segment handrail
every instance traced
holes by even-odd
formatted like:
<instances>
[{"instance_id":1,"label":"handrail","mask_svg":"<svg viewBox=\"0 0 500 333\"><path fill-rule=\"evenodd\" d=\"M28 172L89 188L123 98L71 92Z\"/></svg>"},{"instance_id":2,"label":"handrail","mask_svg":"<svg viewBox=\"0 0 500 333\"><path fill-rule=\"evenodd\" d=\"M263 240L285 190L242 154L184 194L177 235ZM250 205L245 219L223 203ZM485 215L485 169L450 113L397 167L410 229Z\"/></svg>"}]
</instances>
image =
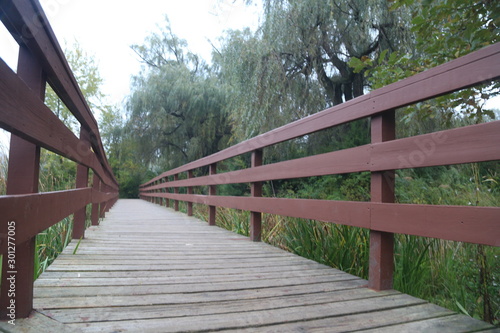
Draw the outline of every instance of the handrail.
<instances>
[{"instance_id":1,"label":"handrail","mask_svg":"<svg viewBox=\"0 0 500 333\"><path fill-rule=\"evenodd\" d=\"M118 183L111 172L111 168L106 158L100 137L97 123L80 89L44 12L38 0L25 0L21 1L3 0L0 9L0 17L6 27L22 48L26 47L39 61L47 77L47 81L63 102L73 114L84 128L90 132L92 147L112 181L109 186L118 186Z\"/></svg>"},{"instance_id":2,"label":"handrail","mask_svg":"<svg viewBox=\"0 0 500 333\"><path fill-rule=\"evenodd\" d=\"M141 185L146 186L165 177L215 163L246 153L342 124L363 118L373 116L379 113L416 103L498 78L498 71L500 64L500 44L498 43L431 69L346 102L270 131L216 153L163 173Z\"/></svg>"},{"instance_id":3,"label":"handrail","mask_svg":"<svg viewBox=\"0 0 500 333\"><path fill-rule=\"evenodd\" d=\"M500 120L400 139L395 138L395 109L500 78L500 42L467 55L336 106L270 131L214 154L163 173L140 186L140 198L160 204L174 200L177 210L179 201L186 201L188 205L188 216L192 214L192 203L210 205L209 224L215 224L216 207L225 207L251 211L250 238L255 241L260 241L260 214L265 213L304 218L366 228L370 230L370 259L369 286L375 290L392 289L393 259L393 233L399 233L496 246L500 246L500 207L444 206L408 204L394 204L394 171L400 169L469 163L500 160ZM371 172L371 202L359 202L261 197L259 186L264 181L360 172ZM371 144L262 166L262 150L269 146L363 118L371 118ZM249 168L217 174L216 169L217 163L252 151L252 164ZM251 183L252 191L251 197L215 196L217 184ZM210 175L193 178L193 170L203 167L210 167ZM210 186L209 195L193 195L192 187ZM187 188L187 194L179 194L180 187ZM179 177L183 173L187 173L189 177Z\"/></svg>"},{"instance_id":4,"label":"handrail","mask_svg":"<svg viewBox=\"0 0 500 333\"><path fill-rule=\"evenodd\" d=\"M0 18L19 45L19 58L17 74L0 59L0 127L12 133L6 196L0 196L0 252L3 256L0 296L0 320L27 317L33 309L33 273L36 235L70 215L74 213L73 239L80 239L84 237L87 205L92 204L91 223L95 226L118 198L118 183L106 157L96 121L80 89L38 0L0 0ZM38 182L40 146L77 163L76 189L44 193L38 193ZM80 123L81 127L79 138L43 103L46 83L50 84L55 92ZM15 292L12 292L12 284L6 280L12 275L15 281ZM89 169L93 171L92 187L89 187Z\"/></svg>"}]
</instances>

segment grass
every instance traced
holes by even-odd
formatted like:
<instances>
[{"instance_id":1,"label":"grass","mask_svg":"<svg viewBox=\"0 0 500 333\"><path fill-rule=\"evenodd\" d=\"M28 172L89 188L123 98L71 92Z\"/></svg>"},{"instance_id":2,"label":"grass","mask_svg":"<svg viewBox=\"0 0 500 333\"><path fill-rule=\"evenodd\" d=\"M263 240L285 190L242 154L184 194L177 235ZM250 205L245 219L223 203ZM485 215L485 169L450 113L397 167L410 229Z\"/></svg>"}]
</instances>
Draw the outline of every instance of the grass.
<instances>
[{"instance_id":1,"label":"grass","mask_svg":"<svg viewBox=\"0 0 500 333\"><path fill-rule=\"evenodd\" d=\"M37 279L39 275L45 271L47 267L51 264L70 242L71 238L73 223L73 219L72 216L66 218L36 236L36 248L34 278Z\"/></svg>"}]
</instances>

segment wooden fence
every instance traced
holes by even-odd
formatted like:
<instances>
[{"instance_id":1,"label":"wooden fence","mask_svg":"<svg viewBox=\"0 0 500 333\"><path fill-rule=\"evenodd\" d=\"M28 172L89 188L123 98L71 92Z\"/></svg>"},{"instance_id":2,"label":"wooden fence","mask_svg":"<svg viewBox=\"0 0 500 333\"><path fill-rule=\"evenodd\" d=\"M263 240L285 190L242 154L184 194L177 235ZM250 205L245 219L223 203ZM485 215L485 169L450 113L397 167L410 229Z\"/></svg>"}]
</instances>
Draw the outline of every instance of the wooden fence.
<instances>
[{"instance_id":1,"label":"wooden fence","mask_svg":"<svg viewBox=\"0 0 500 333\"><path fill-rule=\"evenodd\" d=\"M161 204L173 200L176 211L180 200L187 202L188 215L192 215L192 203L209 205L209 225L215 225L216 206L251 211L250 238L254 241L259 241L261 232L261 213L265 213L317 220L370 229L369 287L376 290L392 289L394 233L407 234L474 243L500 246L500 207L447 206L408 204L396 204L394 194L395 170L478 162L500 160L500 121L496 121L400 139L395 138L395 111L399 108L500 78L500 43L483 49L318 113L273 130L226 149L220 152L166 172L141 185L141 198ZM371 172L371 202L358 202L262 197L262 182L266 181L359 172ZM335 126L351 122L363 118L371 118L371 143L363 146L271 164L262 165L263 148ZM217 174L217 163L245 153L252 153L251 168ZM251 183L251 197L216 196L216 185ZM210 175L193 178L193 170L209 166ZM209 195L193 195L193 187L209 186ZM187 188L186 194L179 194L179 188ZM179 176L187 172L186 180Z\"/></svg>"},{"instance_id":2,"label":"wooden fence","mask_svg":"<svg viewBox=\"0 0 500 333\"><path fill-rule=\"evenodd\" d=\"M35 235L74 213L73 239L81 239L84 235L87 204L92 204L91 220L93 225L98 224L98 219L114 204L118 196L118 184L107 160L100 137L97 123L89 108L41 7L37 0L0 0L0 19L19 45L17 74L0 58L0 127L11 133L7 186L7 195L0 198L2 272L2 279L0 295L0 319L26 318L32 310L35 244ZM77 163L76 189L38 194L40 151L41 147L56 153ZM81 125L79 137L75 136L44 103L46 83L50 85ZM89 169L93 170L92 187L89 187Z\"/></svg>"}]
</instances>

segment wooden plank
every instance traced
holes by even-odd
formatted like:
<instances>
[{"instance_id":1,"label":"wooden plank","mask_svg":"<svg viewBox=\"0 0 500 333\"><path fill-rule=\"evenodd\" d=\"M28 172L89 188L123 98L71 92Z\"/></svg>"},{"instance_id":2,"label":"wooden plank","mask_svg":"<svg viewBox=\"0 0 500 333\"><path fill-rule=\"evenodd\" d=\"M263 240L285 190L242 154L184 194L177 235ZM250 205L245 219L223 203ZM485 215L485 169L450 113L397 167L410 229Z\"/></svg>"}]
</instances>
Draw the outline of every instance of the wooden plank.
<instances>
[{"instance_id":1,"label":"wooden plank","mask_svg":"<svg viewBox=\"0 0 500 333\"><path fill-rule=\"evenodd\" d=\"M261 299L239 300L211 303L206 303L201 306L196 306L197 304L178 305L144 306L133 308L124 307L110 308L100 308L52 310L43 310L44 314L65 323L81 322L84 318L85 322L128 320L160 318L169 318L205 315L230 313L235 311L235 309L245 309L245 311L250 311L269 310L294 306L300 306L366 299L376 297L380 297L398 294L398 292L392 291L388 291L377 293L367 289L355 289L351 290L321 293L312 298L308 295L296 295L284 297L278 297Z\"/></svg>"},{"instance_id":2,"label":"wooden plank","mask_svg":"<svg viewBox=\"0 0 500 333\"><path fill-rule=\"evenodd\" d=\"M399 204L374 204L371 208L371 228L376 230L393 232L458 241L468 242L496 246L500 246L500 207L448 206L421 205Z\"/></svg>"},{"instance_id":3,"label":"wooden plank","mask_svg":"<svg viewBox=\"0 0 500 333\"><path fill-rule=\"evenodd\" d=\"M16 319L14 326L4 321L0 321L0 331L7 333L78 333L83 333L82 329L76 328L71 328L66 325L43 314L37 311L33 311L28 318L20 318Z\"/></svg>"},{"instance_id":4,"label":"wooden plank","mask_svg":"<svg viewBox=\"0 0 500 333\"><path fill-rule=\"evenodd\" d=\"M195 195L164 193L157 193L156 196L183 201L189 201L203 204L272 214L331 222L347 225L361 227L369 228L369 209L370 203L364 202L356 202L325 200L299 199L244 197L214 196ZM145 193L144 196L150 196L150 194Z\"/></svg>"},{"instance_id":5,"label":"wooden plank","mask_svg":"<svg viewBox=\"0 0 500 333\"><path fill-rule=\"evenodd\" d=\"M166 172L143 184L143 186L151 184L158 179L204 166L246 153L334 126L371 116L384 111L397 108L442 95L500 77L500 42L413 76L338 105L268 132L226 149L220 152Z\"/></svg>"},{"instance_id":6,"label":"wooden plank","mask_svg":"<svg viewBox=\"0 0 500 333\"><path fill-rule=\"evenodd\" d=\"M241 282L265 279L277 279L285 277L288 278L308 277L331 276L345 274L342 272L335 273L335 270L329 269L323 270L310 270L306 271L302 270L296 271L262 272L252 273L244 271L238 274L224 274L221 272L215 275L211 275L209 279L205 276L195 275L191 275L163 273L158 276L143 274L139 276L123 277L120 273L103 277L82 277L81 273L78 279L73 278L76 274L71 277L65 277L61 274L51 274L49 272L35 281L35 286L40 287L64 287L69 285L74 286L123 286L144 285L167 284L186 284L205 283L209 280L211 283L240 281Z\"/></svg>"},{"instance_id":7,"label":"wooden plank","mask_svg":"<svg viewBox=\"0 0 500 333\"><path fill-rule=\"evenodd\" d=\"M211 281L194 284L185 284L181 283L167 284L157 284L135 285L132 291L130 285L122 286L117 285L107 286L87 286L83 287L77 286L65 286L60 288L40 287L37 290L37 298L52 297L91 297L96 295L103 296L150 295L192 293L231 291L237 293L242 290L265 288L309 285L320 286L327 284L343 281L359 280L360 279L348 274L340 274L331 276L317 276L290 278L280 277L282 278L268 279L270 278L256 280L215 282Z\"/></svg>"},{"instance_id":8,"label":"wooden plank","mask_svg":"<svg viewBox=\"0 0 500 333\"><path fill-rule=\"evenodd\" d=\"M376 143L359 147L275 163L253 168L244 169L210 176L206 176L170 182L166 184L144 187L145 190L155 190L170 187L178 187L216 185L238 183L245 183L274 180L328 175L369 171L377 171L467 163L500 160L500 147L497 143L500 139L500 121L486 123L448 130L380 143Z\"/></svg>"},{"instance_id":9,"label":"wooden plank","mask_svg":"<svg viewBox=\"0 0 500 333\"><path fill-rule=\"evenodd\" d=\"M375 171L423 167L500 160L500 121L475 125L406 138L372 145L370 164L370 170Z\"/></svg>"},{"instance_id":10,"label":"wooden plank","mask_svg":"<svg viewBox=\"0 0 500 333\"><path fill-rule=\"evenodd\" d=\"M134 265L138 264L145 265L150 265L157 264L159 260L163 260L170 265L175 265L190 266L195 265L201 261L204 261L208 264L212 265L225 264L232 265L233 263L250 264L252 265L263 262L274 264L282 263L284 265L297 264L305 262L299 259L302 258L284 257L274 257L272 256L252 258L243 257L237 258L232 258L213 256L206 256L195 258L190 257L173 259L169 257L158 256L158 258L146 259L134 256L128 258L124 257L121 259L110 259L106 258L86 259L75 258L70 260L58 260L58 266L73 265Z\"/></svg>"},{"instance_id":11,"label":"wooden plank","mask_svg":"<svg viewBox=\"0 0 500 333\"><path fill-rule=\"evenodd\" d=\"M167 304L184 304L204 302L217 302L233 300L255 299L305 294L313 294L360 288L366 285L366 281L361 279L341 281L334 283L321 283L310 285L305 285L278 287L259 288L235 291L228 291L189 293L173 293L149 295L139 295L99 296L99 295L79 297L47 297L35 298L34 303L35 308L51 309L101 307L154 305Z\"/></svg>"},{"instance_id":12,"label":"wooden plank","mask_svg":"<svg viewBox=\"0 0 500 333\"><path fill-rule=\"evenodd\" d=\"M370 159L371 144L359 147L322 154L281 162L245 169L208 176L169 182L167 183L143 188L146 190L152 190L171 187L201 186L214 184L216 185L236 183L245 183L283 179L288 179L355 172L370 171Z\"/></svg>"},{"instance_id":13,"label":"wooden plank","mask_svg":"<svg viewBox=\"0 0 500 333\"><path fill-rule=\"evenodd\" d=\"M190 269L192 265L161 263L157 263L149 265L145 264L120 264L112 265L100 264L92 265L86 264L66 265L62 265L56 262L47 270L54 271L93 271L97 270L118 271L131 271L138 270L140 271L145 270L154 271L161 270L165 271L170 270L177 270ZM228 268L246 268L250 265L246 263L220 263L216 264L210 263L202 263L197 264L197 269L216 270ZM303 269L311 268L315 267L314 263L303 262L301 263L295 263L295 265L303 266ZM287 262L275 261L277 262L271 262L275 267L282 266L288 266ZM260 264L266 266L266 261Z\"/></svg>"},{"instance_id":14,"label":"wooden plank","mask_svg":"<svg viewBox=\"0 0 500 333\"><path fill-rule=\"evenodd\" d=\"M207 331L226 329L234 330L251 326L255 327L287 322L302 321L327 317L339 316L414 305L422 304L421 300L405 295L391 295L389 296L349 301L343 301L328 303L298 306L292 304L288 307L254 311L248 311L243 307L236 312L220 314L198 315L194 321L192 317L182 317L155 319L150 319L146 321L141 320L127 321L118 321L78 324L69 324L68 327L84 328L88 332L121 330L130 331L154 332Z\"/></svg>"},{"instance_id":15,"label":"wooden plank","mask_svg":"<svg viewBox=\"0 0 500 333\"><path fill-rule=\"evenodd\" d=\"M476 332L484 329L491 328L491 325L463 315L453 315L442 318L436 318L425 320L421 320L413 322L393 325L391 326L387 326L375 329L366 330L365 332L369 332L373 333L378 332L382 333L419 332L429 332L452 333L457 333Z\"/></svg>"},{"instance_id":16,"label":"wooden plank","mask_svg":"<svg viewBox=\"0 0 500 333\"><path fill-rule=\"evenodd\" d=\"M81 189L33 194L4 196L0 198L0 211L2 211L1 222L6 224L10 221L16 221L16 228L15 243L20 244L70 215L80 208L84 207L91 202L91 188ZM2 252L4 253L8 250L4 241L2 244Z\"/></svg>"},{"instance_id":17,"label":"wooden plank","mask_svg":"<svg viewBox=\"0 0 500 333\"><path fill-rule=\"evenodd\" d=\"M326 267L320 268L315 268L313 273L309 267L296 265L294 266L273 266L254 268L250 267L238 268L227 268L214 270L206 269L198 269L194 267L190 269L176 270L167 269L163 270L133 271L81 271L77 270L73 271L46 271L44 276L58 278L78 279L83 278L126 278L163 277L167 276L174 277L186 277L186 278L203 276L210 277L225 275L231 277L228 279L234 279L234 277L249 274L255 274L264 277L270 274L280 273L283 275L305 271L304 268L308 268L307 271L311 272L311 275L317 275L319 270L322 272L331 268Z\"/></svg>"},{"instance_id":18,"label":"wooden plank","mask_svg":"<svg viewBox=\"0 0 500 333\"><path fill-rule=\"evenodd\" d=\"M163 193L158 195L179 200L252 211L317 220L367 228L380 231L415 235L496 246L500 246L500 228L498 228L500 219L500 207L447 206L356 202L296 199L211 196L176 194Z\"/></svg>"},{"instance_id":19,"label":"wooden plank","mask_svg":"<svg viewBox=\"0 0 500 333\"><path fill-rule=\"evenodd\" d=\"M210 253L202 254L198 251L192 252L180 252L172 254L157 253L156 255L149 252L142 254L137 254L132 257L129 255L121 253L107 255L99 253L93 254L83 254L79 253L74 255L66 254L60 254L58 257L58 262L75 261L82 262L82 260L94 261L103 259L104 260L128 260L132 261L155 260L169 260L169 262L190 260L194 261L199 260L229 260L233 259L242 260L249 260L247 250L239 253L227 252L220 252L214 255ZM252 259L265 258L281 258L284 260L294 258L288 253L274 253L266 254L259 251L252 254Z\"/></svg>"},{"instance_id":20,"label":"wooden plank","mask_svg":"<svg viewBox=\"0 0 500 333\"><path fill-rule=\"evenodd\" d=\"M249 333L266 331L287 333L290 332L321 332L336 333L356 331L366 329L381 327L388 325L427 319L432 318L439 318L453 314L452 312L436 305L428 304L422 304L405 307L368 313L364 313L306 321L301 321L290 323L273 325L264 327L256 327L237 330L241 333Z\"/></svg>"}]
</instances>

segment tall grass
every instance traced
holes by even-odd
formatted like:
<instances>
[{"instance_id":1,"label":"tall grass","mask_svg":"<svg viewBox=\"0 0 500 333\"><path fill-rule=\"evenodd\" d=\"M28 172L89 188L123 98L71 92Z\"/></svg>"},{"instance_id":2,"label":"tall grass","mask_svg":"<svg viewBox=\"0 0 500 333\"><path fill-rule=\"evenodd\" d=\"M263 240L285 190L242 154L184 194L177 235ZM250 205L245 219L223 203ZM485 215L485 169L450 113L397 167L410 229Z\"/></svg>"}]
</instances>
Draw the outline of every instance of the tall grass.
<instances>
[{"instance_id":1,"label":"tall grass","mask_svg":"<svg viewBox=\"0 0 500 333\"><path fill-rule=\"evenodd\" d=\"M5 195L6 193L7 182L8 162L8 151L6 147L5 148L3 144L0 140L0 195Z\"/></svg>"},{"instance_id":2,"label":"tall grass","mask_svg":"<svg viewBox=\"0 0 500 333\"><path fill-rule=\"evenodd\" d=\"M73 216L68 217L37 235L36 240L36 252L35 259L34 278L37 279L65 248L71 240L73 225Z\"/></svg>"}]
</instances>

